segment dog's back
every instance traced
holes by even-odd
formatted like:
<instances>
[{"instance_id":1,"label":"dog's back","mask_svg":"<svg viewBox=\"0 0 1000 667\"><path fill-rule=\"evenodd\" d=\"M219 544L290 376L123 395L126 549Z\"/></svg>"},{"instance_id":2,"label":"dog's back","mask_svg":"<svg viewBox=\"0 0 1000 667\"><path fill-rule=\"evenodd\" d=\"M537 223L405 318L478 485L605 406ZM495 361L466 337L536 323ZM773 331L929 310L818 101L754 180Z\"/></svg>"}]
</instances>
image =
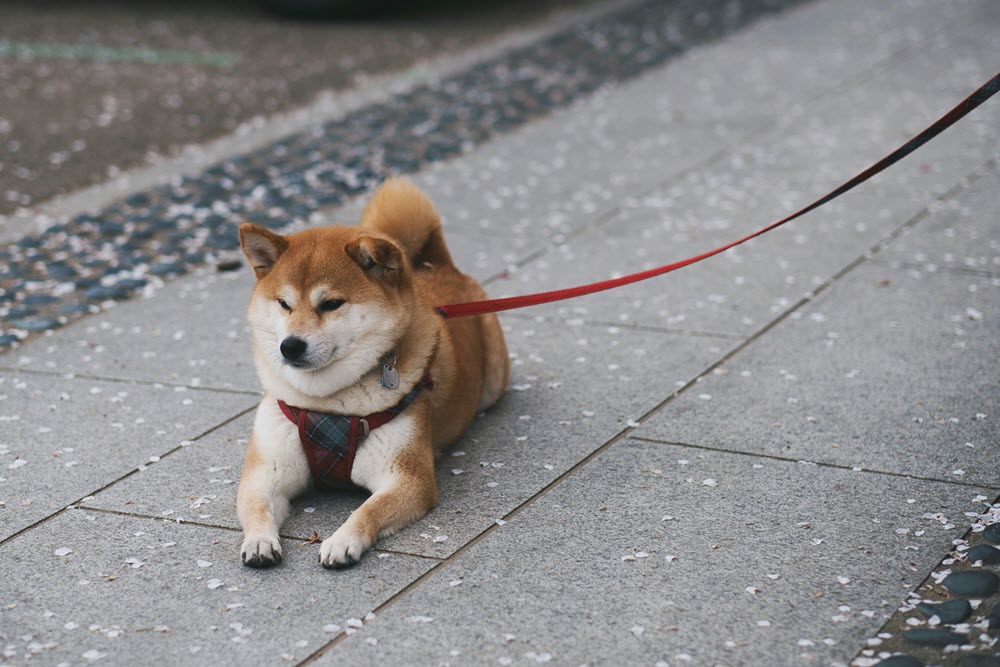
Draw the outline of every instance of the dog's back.
<instances>
[{"instance_id":1,"label":"dog's back","mask_svg":"<svg viewBox=\"0 0 1000 667\"><path fill-rule=\"evenodd\" d=\"M378 189L362 214L360 227L389 235L402 247L411 265L418 290L428 306L485 299L486 294L478 282L462 273L454 264L445 241L438 211L426 194L408 180L396 178L387 181ZM497 316L491 314L479 317L445 321L444 329L446 333L440 353L453 358L460 385L471 395L480 397L474 408L477 412L492 405L505 393L510 373L510 360ZM462 376L469 376L467 381L482 387L469 387Z\"/></svg>"}]
</instances>

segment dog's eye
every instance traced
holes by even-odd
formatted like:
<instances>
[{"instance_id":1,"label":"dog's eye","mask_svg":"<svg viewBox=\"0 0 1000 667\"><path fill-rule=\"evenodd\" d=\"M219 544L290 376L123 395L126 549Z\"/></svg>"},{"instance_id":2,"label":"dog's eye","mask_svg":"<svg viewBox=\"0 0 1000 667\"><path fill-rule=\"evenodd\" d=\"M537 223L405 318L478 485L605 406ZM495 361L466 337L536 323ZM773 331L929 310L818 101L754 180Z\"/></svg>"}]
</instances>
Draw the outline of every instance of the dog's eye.
<instances>
[{"instance_id":1,"label":"dog's eye","mask_svg":"<svg viewBox=\"0 0 1000 667\"><path fill-rule=\"evenodd\" d=\"M292 310L290 306L283 300L278 298L278 302L281 307L285 310L290 312Z\"/></svg>"},{"instance_id":2,"label":"dog's eye","mask_svg":"<svg viewBox=\"0 0 1000 667\"><path fill-rule=\"evenodd\" d=\"M330 299L322 301L319 305L317 309L321 312L329 312L334 311L340 308L345 302L344 300L336 299Z\"/></svg>"}]
</instances>

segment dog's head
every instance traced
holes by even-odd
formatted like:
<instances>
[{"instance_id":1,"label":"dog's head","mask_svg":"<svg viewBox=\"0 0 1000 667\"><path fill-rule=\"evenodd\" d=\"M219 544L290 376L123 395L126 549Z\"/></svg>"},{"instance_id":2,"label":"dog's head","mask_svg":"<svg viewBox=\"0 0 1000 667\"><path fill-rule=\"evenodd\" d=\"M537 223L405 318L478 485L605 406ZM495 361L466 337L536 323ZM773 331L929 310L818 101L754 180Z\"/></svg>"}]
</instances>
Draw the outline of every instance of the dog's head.
<instances>
[{"instance_id":1,"label":"dog's head","mask_svg":"<svg viewBox=\"0 0 1000 667\"><path fill-rule=\"evenodd\" d=\"M248 312L256 360L263 379L273 374L309 396L325 396L353 382L377 365L381 357L389 352L409 323L410 269L399 246L387 237L371 230L339 226L311 229L284 236L246 222L239 229L241 245L257 277Z\"/></svg>"}]
</instances>

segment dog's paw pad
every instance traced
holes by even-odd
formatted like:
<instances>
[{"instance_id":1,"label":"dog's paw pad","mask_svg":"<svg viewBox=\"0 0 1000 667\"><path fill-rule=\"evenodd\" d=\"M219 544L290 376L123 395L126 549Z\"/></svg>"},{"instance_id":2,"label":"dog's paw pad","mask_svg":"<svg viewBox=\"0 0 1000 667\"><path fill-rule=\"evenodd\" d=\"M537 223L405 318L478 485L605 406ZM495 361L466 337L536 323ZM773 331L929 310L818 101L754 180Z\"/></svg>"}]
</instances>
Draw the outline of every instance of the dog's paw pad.
<instances>
[{"instance_id":1,"label":"dog's paw pad","mask_svg":"<svg viewBox=\"0 0 1000 667\"><path fill-rule=\"evenodd\" d=\"M369 546L361 536L347 532L341 528L330 537L322 542L320 553L320 563L326 568L338 569L350 567L358 562Z\"/></svg>"},{"instance_id":2,"label":"dog's paw pad","mask_svg":"<svg viewBox=\"0 0 1000 667\"><path fill-rule=\"evenodd\" d=\"M261 568L275 566L283 560L281 545L277 537L262 536L264 537L246 537L241 547L241 559L244 564L251 567Z\"/></svg>"}]
</instances>

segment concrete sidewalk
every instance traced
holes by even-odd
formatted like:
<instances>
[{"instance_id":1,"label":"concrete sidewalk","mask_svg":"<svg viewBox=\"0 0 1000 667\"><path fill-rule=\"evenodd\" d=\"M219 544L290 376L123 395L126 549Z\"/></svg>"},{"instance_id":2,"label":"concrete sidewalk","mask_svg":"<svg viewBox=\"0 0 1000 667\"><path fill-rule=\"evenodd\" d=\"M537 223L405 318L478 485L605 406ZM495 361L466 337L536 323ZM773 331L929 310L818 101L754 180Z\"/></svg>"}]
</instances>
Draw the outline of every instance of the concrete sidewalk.
<instances>
[{"instance_id":1,"label":"concrete sidewalk","mask_svg":"<svg viewBox=\"0 0 1000 667\"><path fill-rule=\"evenodd\" d=\"M324 494L300 499L284 529L286 562L270 572L241 567L234 490L257 396L243 313L253 274L203 271L178 279L144 299L123 302L0 356L0 664L245 664L872 665L899 652L915 657L884 664L989 665L1000 624L998 585L1000 464L1000 150L1000 102L992 100L913 156L840 200L741 248L656 281L502 317L514 364L511 390L439 463L440 506L346 571L323 571L311 535L329 536L361 501L359 494ZM592 281L679 259L756 229L827 191L906 140L996 73L1000 15L988 0L819 1L780 13L647 72L413 176L440 205L455 259L498 297ZM363 200L323 212L323 220L354 222ZM970 599L962 618L919 604Z\"/></svg>"}]
</instances>

